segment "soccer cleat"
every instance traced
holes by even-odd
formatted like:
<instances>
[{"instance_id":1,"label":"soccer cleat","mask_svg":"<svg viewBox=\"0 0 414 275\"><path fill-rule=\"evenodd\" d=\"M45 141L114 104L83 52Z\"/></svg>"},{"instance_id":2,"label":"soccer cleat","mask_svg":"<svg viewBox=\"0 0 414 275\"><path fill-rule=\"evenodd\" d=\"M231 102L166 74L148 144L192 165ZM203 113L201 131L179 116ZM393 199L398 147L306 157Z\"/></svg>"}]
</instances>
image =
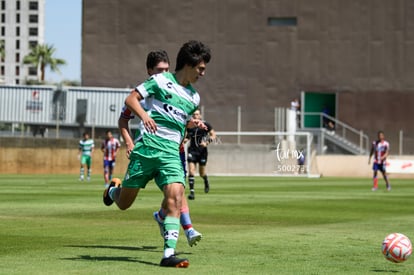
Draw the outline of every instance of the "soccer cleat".
<instances>
[{"instance_id":1,"label":"soccer cleat","mask_svg":"<svg viewBox=\"0 0 414 275\"><path fill-rule=\"evenodd\" d=\"M198 243L202 238L202 234L195 230L196 229L190 228L186 233L187 240L190 247L194 246L192 245L197 245L197 241Z\"/></svg>"},{"instance_id":2,"label":"soccer cleat","mask_svg":"<svg viewBox=\"0 0 414 275\"><path fill-rule=\"evenodd\" d=\"M377 191L378 188L374 187L370 190L375 191Z\"/></svg>"},{"instance_id":3,"label":"soccer cleat","mask_svg":"<svg viewBox=\"0 0 414 275\"><path fill-rule=\"evenodd\" d=\"M209 193L209 183L208 182L203 185L205 185L204 190L205 193Z\"/></svg>"},{"instance_id":4,"label":"soccer cleat","mask_svg":"<svg viewBox=\"0 0 414 275\"><path fill-rule=\"evenodd\" d=\"M90 181L90 177L88 175L87 179L88 183Z\"/></svg>"},{"instance_id":5,"label":"soccer cleat","mask_svg":"<svg viewBox=\"0 0 414 275\"><path fill-rule=\"evenodd\" d=\"M391 186L388 186L387 189L387 191L391 191Z\"/></svg>"},{"instance_id":6,"label":"soccer cleat","mask_svg":"<svg viewBox=\"0 0 414 275\"><path fill-rule=\"evenodd\" d=\"M178 258L174 255L171 255L171 256L167 258L163 258L160 263L160 266L165 267L171 267L182 268L186 268L189 266L189 262L188 259L182 259Z\"/></svg>"},{"instance_id":7,"label":"soccer cleat","mask_svg":"<svg viewBox=\"0 0 414 275\"><path fill-rule=\"evenodd\" d=\"M121 184L121 180L118 178L114 178L109 185L104 191L103 196L103 201L106 206L108 206L112 205L114 201L110 198L109 193L110 188L113 187L119 187Z\"/></svg>"},{"instance_id":8,"label":"soccer cleat","mask_svg":"<svg viewBox=\"0 0 414 275\"><path fill-rule=\"evenodd\" d=\"M188 196L189 201L190 200L194 200L195 199L195 195L193 191L192 190Z\"/></svg>"},{"instance_id":9,"label":"soccer cleat","mask_svg":"<svg viewBox=\"0 0 414 275\"><path fill-rule=\"evenodd\" d=\"M159 221L159 216L158 211L157 211L153 213L154 220L156 221L159 227L161 237L164 237L164 228L163 223Z\"/></svg>"}]
</instances>

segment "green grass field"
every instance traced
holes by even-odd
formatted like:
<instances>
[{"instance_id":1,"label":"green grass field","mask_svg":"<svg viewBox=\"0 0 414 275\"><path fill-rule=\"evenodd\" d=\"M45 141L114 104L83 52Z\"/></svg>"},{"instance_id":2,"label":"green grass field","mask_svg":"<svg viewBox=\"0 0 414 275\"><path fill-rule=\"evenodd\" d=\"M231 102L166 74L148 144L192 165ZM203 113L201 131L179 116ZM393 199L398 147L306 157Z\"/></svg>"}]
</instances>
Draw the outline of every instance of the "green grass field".
<instances>
[{"instance_id":1,"label":"green grass field","mask_svg":"<svg viewBox=\"0 0 414 275\"><path fill-rule=\"evenodd\" d=\"M392 180L393 190L386 193L382 179L379 192L371 192L371 181L367 179L351 179L324 178L318 179L259 177L211 177L211 192L204 195L201 178L196 179L196 200L190 202L192 220L195 228L203 233L203 240L195 247L189 247L183 234L180 234L177 250L180 255L190 259L189 269L162 268L158 266L163 250L163 243L157 225L152 218L152 214L159 206L162 194L152 183L143 191L129 210L119 211L115 205L108 207L104 206L101 199L103 186L101 177L95 176L90 183L78 182L76 176L42 176L0 175L0 274L266 274L414 274L414 257L401 264L387 262L380 252L382 240L388 233L401 232L414 239L414 180Z\"/></svg>"}]
</instances>

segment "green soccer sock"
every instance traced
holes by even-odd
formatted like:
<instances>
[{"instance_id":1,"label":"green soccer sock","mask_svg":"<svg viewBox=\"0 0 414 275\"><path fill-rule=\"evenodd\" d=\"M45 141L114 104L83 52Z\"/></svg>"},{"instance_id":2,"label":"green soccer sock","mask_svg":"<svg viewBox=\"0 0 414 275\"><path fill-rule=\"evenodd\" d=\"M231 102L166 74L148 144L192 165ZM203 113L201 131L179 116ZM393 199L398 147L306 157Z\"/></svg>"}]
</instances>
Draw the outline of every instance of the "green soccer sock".
<instances>
[{"instance_id":1,"label":"green soccer sock","mask_svg":"<svg viewBox=\"0 0 414 275\"><path fill-rule=\"evenodd\" d=\"M176 218L171 216L167 216L164 221L164 258L168 258L169 257L175 253L176 244L177 244L180 226L180 222L179 218Z\"/></svg>"}]
</instances>

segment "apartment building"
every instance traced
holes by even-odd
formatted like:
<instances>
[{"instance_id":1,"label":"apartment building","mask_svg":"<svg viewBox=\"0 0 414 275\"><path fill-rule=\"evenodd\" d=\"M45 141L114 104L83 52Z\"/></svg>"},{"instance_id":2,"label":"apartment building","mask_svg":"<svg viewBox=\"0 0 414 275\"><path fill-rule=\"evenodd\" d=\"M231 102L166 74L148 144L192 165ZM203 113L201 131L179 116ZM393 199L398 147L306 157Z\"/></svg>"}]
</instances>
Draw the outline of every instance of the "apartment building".
<instances>
[{"instance_id":1,"label":"apartment building","mask_svg":"<svg viewBox=\"0 0 414 275\"><path fill-rule=\"evenodd\" d=\"M37 67L23 64L23 59L30 51L31 47L44 43L44 8L45 0L0 0L0 39L2 43L4 52L4 56L1 60L0 65L0 83L9 85L18 84L24 84L29 80L36 80L40 72Z\"/></svg>"}]
</instances>

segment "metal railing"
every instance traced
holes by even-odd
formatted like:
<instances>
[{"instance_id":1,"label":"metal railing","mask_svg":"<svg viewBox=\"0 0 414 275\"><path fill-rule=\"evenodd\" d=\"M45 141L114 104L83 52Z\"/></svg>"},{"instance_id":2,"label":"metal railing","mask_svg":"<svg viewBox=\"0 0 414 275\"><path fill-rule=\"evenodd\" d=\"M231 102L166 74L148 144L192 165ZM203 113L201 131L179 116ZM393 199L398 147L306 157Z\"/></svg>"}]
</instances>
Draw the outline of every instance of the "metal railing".
<instances>
[{"instance_id":1,"label":"metal railing","mask_svg":"<svg viewBox=\"0 0 414 275\"><path fill-rule=\"evenodd\" d=\"M349 125L335 118L324 113L314 112L306 112L301 115L302 121L302 126L306 126L304 122L310 116L317 116L319 120L319 124L317 128L326 129L325 132L332 133L332 136L337 139L342 141L349 142L350 146L354 145L359 147L359 153L362 154L369 150L369 139L368 135L361 130L356 129ZM333 128L331 129L326 125L328 121L333 122ZM306 128L307 127L301 127Z\"/></svg>"}]
</instances>

